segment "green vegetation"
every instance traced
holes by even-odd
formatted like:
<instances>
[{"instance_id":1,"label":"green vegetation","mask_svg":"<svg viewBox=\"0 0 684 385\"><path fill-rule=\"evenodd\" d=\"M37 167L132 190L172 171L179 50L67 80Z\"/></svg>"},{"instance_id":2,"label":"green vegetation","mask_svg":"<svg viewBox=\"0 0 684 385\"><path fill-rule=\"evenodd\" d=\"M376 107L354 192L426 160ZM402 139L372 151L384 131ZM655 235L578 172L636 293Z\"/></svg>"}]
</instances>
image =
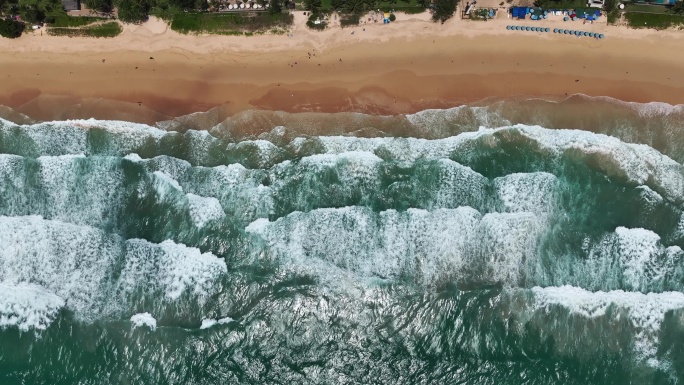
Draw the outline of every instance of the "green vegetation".
<instances>
[{"instance_id":1,"label":"green vegetation","mask_svg":"<svg viewBox=\"0 0 684 385\"><path fill-rule=\"evenodd\" d=\"M648 13L656 13L663 14L670 13L670 9L664 6L653 5L647 4L629 4L625 10L629 12Z\"/></svg>"},{"instance_id":2,"label":"green vegetation","mask_svg":"<svg viewBox=\"0 0 684 385\"><path fill-rule=\"evenodd\" d=\"M684 14L684 1L680 1L682 0L678 1L672 6L670 10L674 13L677 14Z\"/></svg>"},{"instance_id":3,"label":"green vegetation","mask_svg":"<svg viewBox=\"0 0 684 385\"><path fill-rule=\"evenodd\" d=\"M435 0L433 4L433 8L431 9L432 15L432 20L435 22L439 22L443 23L447 20L451 18L454 14L459 1L457 0Z\"/></svg>"},{"instance_id":4,"label":"green vegetation","mask_svg":"<svg viewBox=\"0 0 684 385\"><path fill-rule=\"evenodd\" d=\"M633 28L643 28L666 29L671 27L684 26L684 16L672 14L662 14L644 13L626 12L625 17L629 26Z\"/></svg>"},{"instance_id":5,"label":"green vegetation","mask_svg":"<svg viewBox=\"0 0 684 385\"><path fill-rule=\"evenodd\" d=\"M148 15L151 8L151 0L117 0L118 18L122 21L128 23L140 23L144 22L148 19Z\"/></svg>"},{"instance_id":6,"label":"green vegetation","mask_svg":"<svg viewBox=\"0 0 684 385\"><path fill-rule=\"evenodd\" d=\"M50 27L79 27L83 26L97 22L107 20L106 18L97 17L79 16L74 17L66 15L61 15L54 17L50 22Z\"/></svg>"},{"instance_id":7,"label":"green vegetation","mask_svg":"<svg viewBox=\"0 0 684 385\"><path fill-rule=\"evenodd\" d=\"M322 18L320 14L312 12L308 19L306 24L308 28L318 30L323 30L327 27L327 23L322 22L318 24L315 24L315 21Z\"/></svg>"},{"instance_id":8,"label":"green vegetation","mask_svg":"<svg viewBox=\"0 0 684 385\"><path fill-rule=\"evenodd\" d=\"M605 0L604 3L603 9L607 12L609 13L617 9L617 0Z\"/></svg>"},{"instance_id":9,"label":"green vegetation","mask_svg":"<svg viewBox=\"0 0 684 385\"><path fill-rule=\"evenodd\" d=\"M534 3L535 6L547 9L572 9L583 8L587 6L587 0L536 0Z\"/></svg>"},{"instance_id":10,"label":"green vegetation","mask_svg":"<svg viewBox=\"0 0 684 385\"><path fill-rule=\"evenodd\" d=\"M7 38L16 38L20 37L22 33L24 28L24 24L15 20L0 19L0 36Z\"/></svg>"},{"instance_id":11,"label":"green vegetation","mask_svg":"<svg viewBox=\"0 0 684 385\"><path fill-rule=\"evenodd\" d=\"M82 0L83 4L87 7L103 14L111 14L113 11L113 4L112 0Z\"/></svg>"},{"instance_id":12,"label":"green vegetation","mask_svg":"<svg viewBox=\"0 0 684 385\"><path fill-rule=\"evenodd\" d=\"M320 0L304 0L304 7L307 11L311 11L312 13L317 14L321 9L322 5L322 1Z\"/></svg>"},{"instance_id":13,"label":"green vegetation","mask_svg":"<svg viewBox=\"0 0 684 385\"><path fill-rule=\"evenodd\" d=\"M49 28L47 31L49 35L58 36L83 37L94 37L98 38L103 37L103 38L114 37L118 35L122 32L122 28L118 22L113 21L110 22L77 28L55 27Z\"/></svg>"},{"instance_id":14,"label":"green vegetation","mask_svg":"<svg viewBox=\"0 0 684 385\"><path fill-rule=\"evenodd\" d=\"M269 31L275 28L287 28L293 23L293 17L291 14L281 13L274 14L268 13L228 13L224 14L214 13L178 13L173 18L171 24L171 29L185 34L196 33L206 33L231 35Z\"/></svg>"},{"instance_id":15,"label":"green vegetation","mask_svg":"<svg viewBox=\"0 0 684 385\"><path fill-rule=\"evenodd\" d=\"M19 14L23 20L32 23L41 23L48 17L52 17L65 14L60 0L8 0L6 4L2 7L5 14Z\"/></svg>"},{"instance_id":16,"label":"green vegetation","mask_svg":"<svg viewBox=\"0 0 684 385\"><path fill-rule=\"evenodd\" d=\"M615 9L607 14L607 23L613 25L617 24L617 23L620 19L622 14L619 10Z\"/></svg>"}]
</instances>

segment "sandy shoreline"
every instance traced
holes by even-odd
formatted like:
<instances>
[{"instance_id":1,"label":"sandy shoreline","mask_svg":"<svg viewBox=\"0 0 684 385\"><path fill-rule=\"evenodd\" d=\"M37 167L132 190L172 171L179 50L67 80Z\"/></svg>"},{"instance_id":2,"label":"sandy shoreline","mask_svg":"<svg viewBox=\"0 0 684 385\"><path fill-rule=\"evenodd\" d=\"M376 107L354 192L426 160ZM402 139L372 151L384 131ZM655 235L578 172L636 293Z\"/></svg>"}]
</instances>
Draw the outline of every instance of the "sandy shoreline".
<instances>
[{"instance_id":1,"label":"sandy shoreline","mask_svg":"<svg viewBox=\"0 0 684 385\"><path fill-rule=\"evenodd\" d=\"M489 97L541 97L553 99L576 93L640 102L658 101L676 104L684 103L684 35L678 31L660 32L613 27L598 23L591 25L545 21L533 25L570 28L606 33L607 39L601 40L505 30L507 24L531 24L530 20L516 23L505 18L479 22L455 19L441 26L425 20L429 15L400 15L399 21L391 25L371 24L352 29L332 29L322 32L309 31L303 24L305 18L299 11L292 31L294 37L271 35L247 37L209 36L184 36L168 30L162 22L154 20L142 26L127 26L123 34L115 39L83 39L29 35L16 40L0 39L0 65L3 81L0 85L0 103L39 120L82 118L122 119L149 123L222 105L227 114L253 108L294 112L307 111L335 112L354 111L380 114L407 113L429 108L444 108Z\"/></svg>"}]
</instances>

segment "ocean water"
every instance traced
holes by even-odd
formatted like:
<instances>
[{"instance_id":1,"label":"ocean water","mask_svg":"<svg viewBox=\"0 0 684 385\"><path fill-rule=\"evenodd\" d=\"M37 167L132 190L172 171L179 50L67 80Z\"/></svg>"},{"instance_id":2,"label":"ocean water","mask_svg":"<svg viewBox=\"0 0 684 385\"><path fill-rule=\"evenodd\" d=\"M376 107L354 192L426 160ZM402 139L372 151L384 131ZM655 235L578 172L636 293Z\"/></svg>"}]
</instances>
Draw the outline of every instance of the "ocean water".
<instances>
[{"instance_id":1,"label":"ocean water","mask_svg":"<svg viewBox=\"0 0 684 385\"><path fill-rule=\"evenodd\" d=\"M254 110L218 122L211 111L160 123L156 127L117 121L79 120L20 125L0 119L0 384L683 384L684 374L684 106L637 104L577 96L564 101L494 101L403 116L376 117L357 114L290 114Z\"/></svg>"}]
</instances>

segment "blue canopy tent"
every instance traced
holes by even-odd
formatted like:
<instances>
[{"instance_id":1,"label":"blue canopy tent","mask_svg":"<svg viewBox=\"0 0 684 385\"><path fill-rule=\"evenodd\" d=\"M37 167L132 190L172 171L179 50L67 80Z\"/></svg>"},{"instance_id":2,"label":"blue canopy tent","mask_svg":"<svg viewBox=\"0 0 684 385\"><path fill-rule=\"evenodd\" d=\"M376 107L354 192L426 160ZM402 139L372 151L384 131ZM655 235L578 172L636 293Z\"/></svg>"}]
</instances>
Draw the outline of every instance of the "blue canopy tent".
<instances>
[{"instance_id":1,"label":"blue canopy tent","mask_svg":"<svg viewBox=\"0 0 684 385\"><path fill-rule=\"evenodd\" d=\"M524 19L526 15L528 12L528 8L526 7L513 7L511 10L511 16L515 18Z\"/></svg>"}]
</instances>

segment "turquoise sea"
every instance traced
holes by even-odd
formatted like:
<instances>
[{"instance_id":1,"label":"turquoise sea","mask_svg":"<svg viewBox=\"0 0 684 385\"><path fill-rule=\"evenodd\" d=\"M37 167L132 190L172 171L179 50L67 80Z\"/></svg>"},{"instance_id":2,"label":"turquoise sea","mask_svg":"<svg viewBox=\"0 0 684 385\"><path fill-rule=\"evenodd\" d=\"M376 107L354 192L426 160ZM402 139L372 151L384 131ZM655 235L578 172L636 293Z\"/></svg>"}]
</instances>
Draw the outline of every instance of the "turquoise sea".
<instances>
[{"instance_id":1,"label":"turquoise sea","mask_svg":"<svg viewBox=\"0 0 684 385\"><path fill-rule=\"evenodd\" d=\"M222 120L208 111L151 126L120 121L78 120L20 124L0 119L0 384L493 384L684 384L684 106L625 103L611 99L574 96L562 102L538 100L500 100L397 116L249 111Z\"/></svg>"}]
</instances>

